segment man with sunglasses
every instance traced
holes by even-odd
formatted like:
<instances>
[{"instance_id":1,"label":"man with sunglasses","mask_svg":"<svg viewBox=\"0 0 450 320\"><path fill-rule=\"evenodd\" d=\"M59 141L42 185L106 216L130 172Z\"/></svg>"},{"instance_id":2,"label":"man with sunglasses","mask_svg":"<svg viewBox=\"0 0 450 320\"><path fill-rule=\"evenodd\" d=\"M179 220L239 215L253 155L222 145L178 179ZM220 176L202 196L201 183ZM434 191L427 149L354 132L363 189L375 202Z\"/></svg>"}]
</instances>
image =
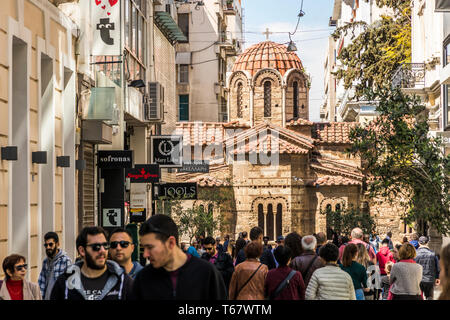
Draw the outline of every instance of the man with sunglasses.
<instances>
[{"instance_id":1,"label":"man with sunglasses","mask_svg":"<svg viewBox=\"0 0 450 320\"><path fill-rule=\"evenodd\" d=\"M139 271L143 269L142 265L136 261L132 261L132 254L135 248L132 237L131 233L127 230L123 228L116 228L110 235L110 242L109 240L110 248L109 253L111 259L119 264L124 269L126 274L130 276L133 280Z\"/></svg>"},{"instance_id":2,"label":"man with sunglasses","mask_svg":"<svg viewBox=\"0 0 450 320\"><path fill-rule=\"evenodd\" d=\"M43 260L42 269L39 276L38 281L42 296L44 300L49 300L52 288L58 277L66 271L67 267L69 267L72 263L70 258L63 250L59 248L59 238L56 232L47 232L44 237L44 246L47 257Z\"/></svg>"},{"instance_id":3,"label":"man with sunglasses","mask_svg":"<svg viewBox=\"0 0 450 320\"><path fill-rule=\"evenodd\" d=\"M184 253L179 246L178 228L174 221L167 215L157 214L148 219L140 228L140 243L144 250L144 257L150 260L150 264L138 273L133 283L132 300L225 300L227 296L226 288L222 277L218 270L210 263L194 256Z\"/></svg>"},{"instance_id":4,"label":"man with sunglasses","mask_svg":"<svg viewBox=\"0 0 450 320\"><path fill-rule=\"evenodd\" d=\"M126 300L129 295L133 281L115 261L107 260L109 247L106 231L100 227L85 227L80 233L76 240L76 244L78 252L83 259L70 266L57 280L51 294L51 300Z\"/></svg>"},{"instance_id":5,"label":"man with sunglasses","mask_svg":"<svg viewBox=\"0 0 450 320\"><path fill-rule=\"evenodd\" d=\"M229 289L229 283L230 285L232 275L234 271L233 258L226 252L222 252L218 250L215 246L216 242L213 237L209 236L203 240L203 247L206 252L202 256L201 258L212 263L218 270L221 274L225 283L227 290Z\"/></svg>"}]
</instances>

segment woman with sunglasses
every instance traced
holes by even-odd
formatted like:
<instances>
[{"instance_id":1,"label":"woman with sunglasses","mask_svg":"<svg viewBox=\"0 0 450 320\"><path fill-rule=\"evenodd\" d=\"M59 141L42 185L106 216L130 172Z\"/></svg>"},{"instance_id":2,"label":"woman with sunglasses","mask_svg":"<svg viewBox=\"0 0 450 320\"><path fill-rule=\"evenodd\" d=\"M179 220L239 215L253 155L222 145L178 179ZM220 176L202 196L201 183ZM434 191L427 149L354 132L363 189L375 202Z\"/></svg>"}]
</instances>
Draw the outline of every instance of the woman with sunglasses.
<instances>
[{"instance_id":1,"label":"woman with sunglasses","mask_svg":"<svg viewBox=\"0 0 450 320\"><path fill-rule=\"evenodd\" d=\"M0 281L0 300L42 300L40 289L38 285L25 280L27 270L27 266L25 257L16 254L12 254L4 259L3 264L3 268L5 275L4 281Z\"/></svg>"}]
</instances>

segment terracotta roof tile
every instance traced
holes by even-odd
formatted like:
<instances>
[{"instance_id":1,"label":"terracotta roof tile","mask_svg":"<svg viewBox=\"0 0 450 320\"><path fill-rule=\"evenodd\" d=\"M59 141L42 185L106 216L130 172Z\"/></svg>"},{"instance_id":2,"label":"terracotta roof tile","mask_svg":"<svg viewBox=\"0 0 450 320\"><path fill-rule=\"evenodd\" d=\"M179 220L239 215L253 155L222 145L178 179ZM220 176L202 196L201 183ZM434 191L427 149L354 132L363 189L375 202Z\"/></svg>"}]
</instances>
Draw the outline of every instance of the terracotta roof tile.
<instances>
[{"instance_id":1,"label":"terracotta roof tile","mask_svg":"<svg viewBox=\"0 0 450 320\"><path fill-rule=\"evenodd\" d=\"M358 185L362 185L362 182L357 180L345 177L339 176L334 176L328 175L319 178L309 183L308 185L317 187L320 186L335 186L342 185L340 186Z\"/></svg>"},{"instance_id":2,"label":"terracotta roof tile","mask_svg":"<svg viewBox=\"0 0 450 320\"><path fill-rule=\"evenodd\" d=\"M320 144L350 144L349 136L350 130L359 124L356 122L330 122L328 123L314 123L313 134L313 138L317 139Z\"/></svg>"},{"instance_id":3,"label":"terracotta roof tile","mask_svg":"<svg viewBox=\"0 0 450 320\"><path fill-rule=\"evenodd\" d=\"M306 119L300 118L296 119L291 119L291 120L287 122L287 126L313 126L314 124L314 122L312 122Z\"/></svg>"},{"instance_id":4,"label":"terracotta roof tile","mask_svg":"<svg viewBox=\"0 0 450 320\"><path fill-rule=\"evenodd\" d=\"M215 187L230 186L230 184L226 181L221 180L211 176L199 176L188 179L186 182L191 182L191 183L195 182L200 187Z\"/></svg>"},{"instance_id":5,"label":"terracotta roof tile","mask_svg":"<svg viewBox=\"0 0 450 320\"><path fill-rule=\"evenodd\" d=\"M180 122L176 124L176 135L183 135L183 145L204 145L214 143L221 143L224 139L224 123L216 122Z\"/></svg>"},{"instance_id":6,"label":"terracotta roof tile","mask_svg":"<svg viewBox=\"0 0 450 320\"><path fill-rule=\"evenodd\" d=\"M232 72L248 70L252 76L261 69L269 67L277 69L283 76L289 69L302 69L302 62L295 52L287 52L287 47L284 45L269 41L265 41L252 46L239 55L233 67ZM252 63L248 62L252 61Z\"/></svg>"}]
</instances>

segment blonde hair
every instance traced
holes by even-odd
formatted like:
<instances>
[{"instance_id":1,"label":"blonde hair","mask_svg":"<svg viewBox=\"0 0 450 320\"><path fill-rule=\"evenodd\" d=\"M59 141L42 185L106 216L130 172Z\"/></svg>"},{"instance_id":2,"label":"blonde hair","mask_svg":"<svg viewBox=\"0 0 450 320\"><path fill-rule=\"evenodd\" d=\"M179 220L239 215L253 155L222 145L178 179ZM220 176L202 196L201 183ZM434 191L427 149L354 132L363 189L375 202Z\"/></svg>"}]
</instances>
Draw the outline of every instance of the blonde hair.
<instances>
[{"instance_id":1,"label":"blonde hair","mask_svg":"<svg viewBox=\"0 0 450 320\"><path fill-rule=\"evenodd\" d=\"M370 258L366 248L366 246L361 243L359 243L355 246L357 246L357 251L356 262L360 263L362 265L367 268L369 266Z\"/></svg>"},{"instance_id":2,"label":"blonde hair","mask_svg":"<svg viewBox=\"0 0 450 320\"><path fill-rule=\"evenodd\" d=\"M384 268L387 275L389 275L391 271L394 264L392 261L388 261L387 263L386 261L385 267L386 268Z\"/></svg>"}]
</instances>

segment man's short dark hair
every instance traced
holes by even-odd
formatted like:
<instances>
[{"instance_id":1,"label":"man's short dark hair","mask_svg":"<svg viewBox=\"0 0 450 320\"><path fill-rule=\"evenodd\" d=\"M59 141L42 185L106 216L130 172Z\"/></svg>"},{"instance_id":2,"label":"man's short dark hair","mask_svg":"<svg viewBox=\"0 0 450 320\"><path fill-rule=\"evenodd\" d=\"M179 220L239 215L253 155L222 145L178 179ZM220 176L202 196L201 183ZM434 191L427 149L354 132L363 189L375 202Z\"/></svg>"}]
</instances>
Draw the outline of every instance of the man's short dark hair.
<instances>
[{"instance_id":1,"label":"man's short dark hair","mask_svg":"<svg viewBox=\"0 0 450 320\"><path fill-rule=\"evenodd\" d=\"M215 245L216 242L213 237L209 236L207 237L203 240L203 245L207 245L212 244L210 245Z\"/></svg>"},{"instance_id":2,"label":"man's short dark hair","mask_svg":"<svg viewBox=\"0 0 450 320\"><path fill-rule=\"evenodd\" d=\"M246 238L247 236L248 235L246 231L244 231L241 233L242 237L242 238Z\"/></svg>"},{"instance_id":3,"label":"man's short dark hair","mask_svg":"<svg viewBox=\"0 0 450 320\"><path fill-rule=\"evenodd\" d=\"M155 233L157 239L165 243L169 238L171 236L175 237L177 246L178 245L179 237L178 228L174 221L169 216L162 214L156 214L143 223L140 229L139 233L140 237L150 233Z\"/></svg>"},{"instance_id":4,"label":"man's short dark hair","mask_svg":"<svg viewBox=\"0 0 450 320\"><path fill-rule=\"evenodd\" d=\"M273 253L275 258L279 265L280 266L286 266L288 262L291 257L292 252L290 248L286 246L278 246L274 251Z\"/></svg>"},{"instance_id":5,"label":"man's short dark hair","mask_svg":"<svg viewBox=\"0 0 450 320\"><path fill-rule=\"evenodd\" d=\"M390 240L389 242L389 239L385 238L386 239L383 239L381 243L384 244L389 244Z\"/></svg>"},{"instance_id":6,"label":"man's short dark hair","mask_svg":"<svg viewBox=\"0 0 450 320\"><path fill-rule=\"evenodd\" d=\"M86 227L82 229L76 240L76 245L77 249L81 246L86 249L87 241L87 236L89 235L94 236L99 234L103 234L107 240L108 238L107 232L101 227L97 226L93 226L89 227Z\"/></svg>"},{"instance_id":7,"label":"man's short dark hair","mask_svg":"<svg viewBox=\"0 0 450 320\"><path fill-rule=\"evenodd\" d=\"M55 243L59 243L59 238L57 234L58 233L52 232L47 232L44 236L44 241L49 241L47 240L53 239Z\"/></svg>"},{"instance_id":8,"label":"man's short dark hair","mask_svg":"<svg viewBox=\"0 0 450 320\"><path fill-rule=\"evenodd\" d=\"M254 241L254 240L258 239L258 237L264 233L263 229L261 227L255 226L250 231L250 240Z\"/></svg>"},{"instance_id":9,"label":"man's short dark hair","mask_svg":"<svg viewBox=\"0 0 450 320\"><path fill-rule=\"evenodd\" d=\"M125 233L129 236L132 243L134 243L133 236L130 231L124 228L123 228L120 227L115 229L110 233L108 241L110 241L110 240L114 234L119 233Z\"/></svg>"},{"instance_id":10,"label":"man's short dark hair","mask_svg":"<svg viewBox=\"0 0 450 320\"><path fill-rule=\"evenodd\" d=\"M339 248L335 245L332 243L328 243L320 247L319 254L319 256L327 262L337 261L339 257Z\"/></svg>"}]
</instances>

